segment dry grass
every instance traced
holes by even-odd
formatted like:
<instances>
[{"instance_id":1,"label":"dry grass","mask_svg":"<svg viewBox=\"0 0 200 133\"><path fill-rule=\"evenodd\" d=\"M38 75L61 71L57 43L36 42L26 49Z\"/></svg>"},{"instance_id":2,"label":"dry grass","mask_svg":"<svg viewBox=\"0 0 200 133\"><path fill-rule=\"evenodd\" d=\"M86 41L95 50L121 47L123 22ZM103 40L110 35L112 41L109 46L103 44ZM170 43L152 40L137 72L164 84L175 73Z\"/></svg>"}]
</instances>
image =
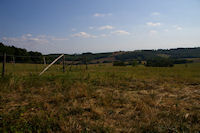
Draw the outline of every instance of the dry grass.
<instances>
[{"instance_id":1,"label":"dry grass","mask_svg":"<svg viewBox=\"0 0 200 133\"><path fill-rule=\"evenodd\" d=\"M179 65L172 68L146 68L142 66L134 67L114 67L109 65L97 66L89 66L89 71L83 71L83 65L81 70L74 67L71 72L66 72L65 74L50 72L40 77L34 74L22 76L16 75L9 75L4 79L0 79L0 132L200 132L200 64L191 64L186 67L183 65Z\"/></svg>"}]
</instances>

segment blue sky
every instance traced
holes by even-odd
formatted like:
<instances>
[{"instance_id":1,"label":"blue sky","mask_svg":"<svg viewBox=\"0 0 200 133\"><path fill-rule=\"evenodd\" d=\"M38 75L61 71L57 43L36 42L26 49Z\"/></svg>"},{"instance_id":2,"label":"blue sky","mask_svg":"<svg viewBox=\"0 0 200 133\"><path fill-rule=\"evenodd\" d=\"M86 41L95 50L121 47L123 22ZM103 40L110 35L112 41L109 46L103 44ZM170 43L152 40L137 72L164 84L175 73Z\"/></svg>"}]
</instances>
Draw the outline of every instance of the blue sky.
<instances>
[{"instance_id":1,"label":"blue sky","mask_svg":"<svg viewBox=\"0 0 200 133\"><path fill-rule=\"evenodd\" d=\"M0 0L0 41L8 45L12 45L30 50L41 52L45 54L50 53L70 53L68 54L87 52L107 52L123 50L124 51L129 51L141 49L154 49L165 48L188 47L196 47L200 46L200 0Z\"/></svg>"}]
</instances>

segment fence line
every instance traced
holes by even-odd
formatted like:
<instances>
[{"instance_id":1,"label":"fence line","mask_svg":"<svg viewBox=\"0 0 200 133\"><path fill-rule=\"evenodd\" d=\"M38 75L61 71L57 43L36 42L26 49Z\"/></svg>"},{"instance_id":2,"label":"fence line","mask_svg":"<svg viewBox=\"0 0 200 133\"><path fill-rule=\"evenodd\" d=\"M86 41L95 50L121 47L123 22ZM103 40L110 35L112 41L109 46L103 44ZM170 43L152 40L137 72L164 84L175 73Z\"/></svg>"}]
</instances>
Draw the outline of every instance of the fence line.
<instances>
[{"instance_id":1,"label":"fence line","mask_svg":"<svg viewBox=\"0 0 200 133\"><path fill-rule=\"evenodd\" d=\"M28 73L37 73L39 74L44 68L48 64L52 63L55 59L59 57L59 55L48 55L36 56L32 56L26 55L28 56L12 55L8 55L5 53L4 55L0 55L0 60L2 63L2 65L0 65L0 69L1 68L3 69L0 71L3 78L6 73L17 74L21 72ZM67 59L63 53L62 59L60 59L54 64L59 64L59 66L57 65L53 66L50 71L62 71L64 74L67 65L68 67L68 71L72 71L72 66L77 65L83 65L87 66L85 67L86 71L88 68L87 63L88 65L86 57L84 58L73 58L75 57L70 58L69 56ZM40 64L45 64L43 65L38 65ZM74 68L73 66L73 70L75 70ZM78 68L76 67L76 69L80 69ZM60 66L61 64L62 66L62 67Z\"/></svg>"},{"instance_id":2,"label":"fence line","mask_svg":"<svg viewBox=\"0 0 200 133\"><path fill-rule=\"evenodd\" d=\"M64 54L61 55L57 58L50 64L38 75L41 75L49 68L57 61L62 57L64 57ZM64 71L64 64L63 66L63 73Z\"/></svg>"}]
</instances>

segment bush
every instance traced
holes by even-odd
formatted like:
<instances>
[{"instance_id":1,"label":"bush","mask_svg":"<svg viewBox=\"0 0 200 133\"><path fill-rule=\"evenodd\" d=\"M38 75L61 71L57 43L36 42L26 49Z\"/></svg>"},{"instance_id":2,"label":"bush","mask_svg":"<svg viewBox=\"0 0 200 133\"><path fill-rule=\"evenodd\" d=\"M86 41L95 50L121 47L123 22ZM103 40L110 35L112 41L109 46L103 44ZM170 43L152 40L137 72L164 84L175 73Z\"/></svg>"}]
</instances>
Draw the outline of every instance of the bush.
<instances>
[{"instance_id":1,"label":"bush","mask_svg":"<svg viewBox=\"0 0 200 133\"><path fill-rule=\"evenodd\" d=\"M172 60L171 59L158 57L159 58L155 58L153 59L147 60L146 65L147 67L151 66L149 67L173 67L174 65Z\"/></svg>"},{"instance_id":2,"label":"bush","mask_svg":"<svg viewBox=\"0 0 200 133\"><path fill-rule=\"evenodd\" d=\"M175 60L173 61L175 65L176 64L181 64L192 63L194 61L190 60L180 59Z\"/></svg>"},{"instance_id":3,"label":"bush","mask_svg":"<svg viewBox=\"0 0 200 133\"><path fill-rule=\"evenodd\" d=\"M133 60L132 65L133 66L137 66L138 65L138 61L137 60Z\"/></svg>"},{"instance_id":4,"label":"bush","mask_svg":"<svg viewBox=\"0 0 200 133\"><path fill-rule=\"evenodd\" d=\"M113 61L104 60L106 61L101 62L104 63L111 63Z\"/></svg>"},{"instance_id":5,"label":"bush","mask_svg":"<svg viewBox=\"0 0 200 133\"><path fill-rule=\"evenodd\" d=\"M129 61L125 64L128 65L135 66L139 64L137 60L131 60L133 61Z\"/></svg>"},{"instance_id":6,"label":"bush","mask_svg":"<svg viewBox=\"0 0 200 133\"><path fill-rule=\"evenodd\" d=\"M124 62L120 61L114 61L113 64L113 66L126 66L126 64Z\"/></svg>"}]
</instances>

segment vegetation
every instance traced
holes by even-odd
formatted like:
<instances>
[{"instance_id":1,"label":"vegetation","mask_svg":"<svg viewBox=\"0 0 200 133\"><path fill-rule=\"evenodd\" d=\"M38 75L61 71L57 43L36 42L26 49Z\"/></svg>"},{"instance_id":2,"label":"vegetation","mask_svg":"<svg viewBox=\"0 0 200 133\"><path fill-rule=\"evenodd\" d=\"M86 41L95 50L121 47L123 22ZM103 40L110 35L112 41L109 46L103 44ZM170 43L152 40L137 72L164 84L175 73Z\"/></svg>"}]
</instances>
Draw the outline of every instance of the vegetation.
<instances>
[{"instance_id":1,"label":"vegetation","mask_svg":"<svg viewBox=\"0 0 200 133\"><path fill-rule=\"evenodd\" d=\"M133 67L138 65L139 63L139 61L135 60L132 61L128 63L133 66Z\"/></svg>"},{"instance_id":2,"label":"vegetation","mask_svg":"<svg viewBox=\"0 0 200 133\"><path fill-rule=\"evenodd\" d=\"M114 63L113 61L113 66L126 66L125 62L121 61L115 61Z\"/></svg>"},{"instance_id":3,"label":"vegetation","mask_svg":"<svg viewBox=\"0 0 200 133\"><path fill-rule=\"evenodd\" d=\"M3 59L3 56L2 58L4 51L7 55L7 60L8 62L12 62L14 61L18 63L24 63L22 62L29 63L41 63L41 60L43 60L42 58L42 54L38 52L32 52L34 51L27 52L27 50L25 49L17 48L13 46L7 46L2 43L0 43L0 59L1 63ZM12 58L14 57L15 59Z\"/></svg>"},{"instance_id":4,"label":"vegetation","mask_svg":"<svg viewBox=\"0 0 200 133\"><path fill-rule=\"evenodd\" d=\"M95 54L91 53L87 53L70 55L65 55L66 67L66 72L62 74L62 66L59 61L40 77L38 75L46 65L38 64L42 62L44 55L47 63L52 62L59 54L42 55L40 52L28 52L24 49L20 49L12 46L6 46L1 43L0 46L1 62L3 52L7 52L6 75L4 78L0 78L0 132L200 132L200 107L199 103L200 91L200 48L182 48L166 50L147 50L128 52L100 53ZM17 63L13 63L13 54ZM2 68L2 64L0 64L0 71Z\"/></svg>"},{"instance_id":5,"label":"vegetation","mask_svg":"<svg viewBox=\"0 0 200 133\"><path fill-rule=\"evenodd\" d=\"M85 66L81 65L72 66L71 71L68 66L65 73L61 72L62 65L55 65L42 76L37 75L45 65L35 64L6 64L6 72L7 76L4 78L0 78L0 132L200 132L200 106L199 102L200 92L200 63L191 63L186 66L182 64L175 65L174 67L147 67L140 65L136 67L128 66L120 67L109 64L92 65L88 65L88 70L85 70Z\"/></svg>"},{"instance_id":6,"label":"vegetation","mask_svg":"<svg viewBox=\"0 0 200 133\"><path fill-rule=\"evenodd\" d=\"M80 54L72 54L74 55L65 54L65 60L68 61L78 61L83 64L87 58L87 62L91 64L92 62L90 61L97 60L108 57L112 55L112 53L95 53L97 54L91 53L84 53ZM58 54L50 54L48 55L44 55L48 58L50 58L54 56L54 57L58 57L60 55Z\"/></svg>"},{"instance_id":7,"label":"vegetation","mask_svg":"<svg viewBox=\"0 0 200 133\"><path fill-rule=\"evenodd\" d=\"M196 48L183 48L171 49L167 50L169 49L163 50L165 49L153 50L144 50L129 52L125 52L122 54L117 55L114 57L118 60L124 61L132 59L143 60L147 60L158 57L169 57L173 59L188 58L200 58L200 48L198 47Z\"/></svg>"},{"instance_id":8,"label":"vegetation","mask_svg":"<svg viewBox=\"0 0 200 133\"><path fill-rule=\"evenodd\" d=\"M172 62L175 64L181 64L192 63L194 61L192 60L181 59L177 59Z\"/></svg>"},{"instance_id":9,"label":"vegetation","mask_svg":"<svg viewBox=\"0 0 200 133\"><path fill-rule=\"evenodd\" d=\"M76 64L91 64L106 63L110 63L115 62L112 64L114 64L118 62L129 62L134 60L137 62L145 61L150 60L152 61L152 59L154 60L162 58L169 58L174 61L173 62L174 64L178 64L189 63L191 62L185 59L188 58L200 58L200 48L176 48L178 49L161 50L163 49L155 50L144 50L128 52L124 52L120 51L121 52L95 53L89 53L91 52L86 53L69 55L70 54L65 54L65 61L72 62ZM8 62L12 62L14 61L18 63L43 63L43 57L45 57L47 63L49 63L56 59L60 54L56 54L42 55L41 53L32 51L28 52L25 49L17 48L13 46L7 46L1 43L0 44L0 60L1 62L3 58L2 56L5 51L8 54L7 59ZM57 62L58 65L61 62Z\"/></svg>"},{"instance_id":10,"label":"vegetation","mask_svg":"<svg viewBox=\"0 0 200 133\"><path fill-rule=\"evenodd\" d=\"M164 58L158 57L156 58L147 60L146 66L147 66L150 67L148 66L157 67L172 67L174 65L172 60L167 58Z\"/></svg>"}]
</instances>

